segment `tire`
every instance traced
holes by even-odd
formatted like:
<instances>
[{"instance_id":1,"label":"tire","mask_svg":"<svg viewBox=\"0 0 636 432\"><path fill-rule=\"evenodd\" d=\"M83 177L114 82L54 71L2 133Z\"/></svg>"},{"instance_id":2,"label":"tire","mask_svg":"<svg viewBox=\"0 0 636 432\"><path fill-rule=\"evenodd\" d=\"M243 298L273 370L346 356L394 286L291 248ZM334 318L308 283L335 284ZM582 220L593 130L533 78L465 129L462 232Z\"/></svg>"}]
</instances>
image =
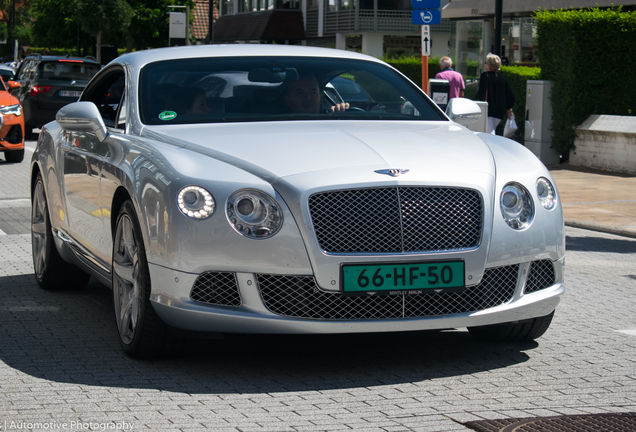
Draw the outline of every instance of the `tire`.
<instances>
[{"instance_id":1,"label":"tire","mask_svg":"<svg viewBox=\"0 0 636 432\"><path fill-rule=\"evenodd\" d=\"M19 163L23 161L24 157L25 150L23 149L19 149L21 150L15 150L5 151L4 153L6 162L11 163Z\"/></svg>"},{"instance_id":2,"label":"tire","mask_svg":"<svg viewBox=\"0 0 636 432\"><path fill-rule=\"evenodd\" d=\"M554 310L551 314L541 317L514 322L484 326L474 327L467 328L473 337L482 340L496 342L505 342L530 341L539 338L546 332L550 325L554 315Z\"/></svg>"},{"instance_id":3,"label":"tire","mask_svg":"<svg viewBox=\"0 0 636 432\"><path fill-rule=\"evenodd\" d=\"M112 288L116 323L121 347L128 356L139 359L159 357L164 354L167 348L169 328L157 315L150 301L151 283L149 271L139 223L132 203L129 199L123 205L118 215L113 246L112 274L113 278L113 284Z\"/></svg>"},{"instance_id":4,"label":"tire","mask_svg":"<svg viewBox=\"0 0 636 432\"><path fill-rule=\"evenodd\" d=\"M55 246L49 212L41 174L38 174L33 190L32 199L31 230L33 263L36 280L39 286L48 290L57 290L66 288L77 289L83 288L88 284L90 276L73 265L63 260Z\"/></svg>"}]
</instances>

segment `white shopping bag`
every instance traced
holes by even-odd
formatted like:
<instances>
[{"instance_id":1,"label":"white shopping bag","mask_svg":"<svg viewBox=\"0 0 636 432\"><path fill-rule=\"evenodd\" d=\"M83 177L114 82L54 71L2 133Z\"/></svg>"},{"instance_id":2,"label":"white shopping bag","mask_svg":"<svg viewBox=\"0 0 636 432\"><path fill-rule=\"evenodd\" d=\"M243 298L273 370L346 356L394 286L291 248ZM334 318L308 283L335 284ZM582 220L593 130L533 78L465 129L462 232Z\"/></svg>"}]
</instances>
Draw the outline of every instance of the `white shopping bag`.
<instances>
[{"instance_id":1,"label":"white shopping bag","mask_svg":"<svg viewBox=\"0 0 636 432\"><path fill-rule=\"evenodd\" d=\"M511 138L517 130L518 128L516 123L514 114L512 114L510 118L506 121L503 134L506 137Z\"/></svg>"}]
</instances>

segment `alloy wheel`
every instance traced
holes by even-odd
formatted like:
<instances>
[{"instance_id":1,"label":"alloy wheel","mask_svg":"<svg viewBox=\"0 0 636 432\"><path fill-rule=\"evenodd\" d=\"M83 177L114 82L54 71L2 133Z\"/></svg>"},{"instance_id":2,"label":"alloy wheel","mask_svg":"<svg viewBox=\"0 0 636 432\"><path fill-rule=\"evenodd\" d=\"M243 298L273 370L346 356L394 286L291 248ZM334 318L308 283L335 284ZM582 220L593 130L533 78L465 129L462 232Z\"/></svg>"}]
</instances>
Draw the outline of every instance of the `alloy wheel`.
<instances>
[{"instance_id":1,"label":"alloy wheel","mask_svg":"<svg viewBox=\"0 0 636 432\"><path fill-rule=\"evenodd\" d=\"M140 266L139 253L135 239L132 222L127 214L123 214L119 221L115 236L113 268L114 276L113 290L116 319L122 342L129 345L135 336L141 312L142 294L140 279Z\"/></svg>"},{"instance_id":2,"label":"alloy wheel","mask_svg":"<svg viewBox=\"0 0 636 432\"><path fill-rule=\"evenodd\" d=\"M52 235L46 230L47 225L46 221L47 215L46 199L44 195L44 187L42 181L37 181L33 196L32 211L31 226L32 246L34 266L36 277L41 280L44 274L46 268L47 250L46 244L47 240L47 235Z\"/></svg>"}]
</instances>

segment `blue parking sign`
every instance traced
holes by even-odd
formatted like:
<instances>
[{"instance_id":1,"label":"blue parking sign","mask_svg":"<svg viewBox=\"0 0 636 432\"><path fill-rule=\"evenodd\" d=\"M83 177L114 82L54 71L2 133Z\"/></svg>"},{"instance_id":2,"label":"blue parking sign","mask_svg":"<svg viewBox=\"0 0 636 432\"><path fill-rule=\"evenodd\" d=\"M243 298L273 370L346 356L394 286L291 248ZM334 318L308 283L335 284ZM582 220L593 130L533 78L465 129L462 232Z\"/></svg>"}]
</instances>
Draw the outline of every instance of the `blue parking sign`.
<instances>
[{"instance_id":1,"label":"blue parking sign","mask_svg":"<svg viewBox=\"0 0 636 432\"><path fill-rule=\"evenodd\" d=\"M441 0L411 0L411 7L414 9L439 9L441 5Z\"/></svg>"},{"instance_id":2,"label":"blue parking sign","mask_svg":"<svg viewBox=\"0 0 636 432\"><path fill-rule=\"evenodd\" d=\"M441 23L441 11L434 9L428 10L416 9L418 10L413 10L411 14L412 24L417 25L435 25Z\"/></svg>"}]
</instances>

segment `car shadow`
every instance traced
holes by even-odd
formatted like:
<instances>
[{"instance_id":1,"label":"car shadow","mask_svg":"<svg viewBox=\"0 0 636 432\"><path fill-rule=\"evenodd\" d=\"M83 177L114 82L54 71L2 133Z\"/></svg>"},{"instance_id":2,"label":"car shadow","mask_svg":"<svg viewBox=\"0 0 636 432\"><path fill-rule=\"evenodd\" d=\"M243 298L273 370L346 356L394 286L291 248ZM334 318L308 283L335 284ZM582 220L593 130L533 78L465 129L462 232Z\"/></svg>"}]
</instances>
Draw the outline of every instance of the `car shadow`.
<instances>
[{"instance_id":1,"label":"car shadow","mask_svg":"<svg viewBox=\"0 0 636 432\"><path fill-rule=\"evenodd\" d=\"M464 376L526 362L530 358L526 352L538 346L536 342L494 344L475 341L466 330L424 331L397 333L324 335L241 335L220 339L188 339L172 358L143 361L128 358L119 347L109 289L92 280L86 290L50 292L40 289L31 275L0 277L0 294L4 300L0 308L0 360L8 367L30 376L56 382L100 386L148 389L188 393L263 393L370 387L403 383L428 381L443 377Z\"/></svg>"},{"instance_id":2,"label":"car shadow","mask_svg":"<svg viewBox=\"0 0 636 432\"><path fill-rule=\"evenodd\" d=\"M569 251L594 252L604 252L626 254L631 254L636 253L636 240L626 238L622 239L618 237L614 238L608 238L585 236L568 236L566 238L566 250Z\"/></svg>"}]
</instances>

